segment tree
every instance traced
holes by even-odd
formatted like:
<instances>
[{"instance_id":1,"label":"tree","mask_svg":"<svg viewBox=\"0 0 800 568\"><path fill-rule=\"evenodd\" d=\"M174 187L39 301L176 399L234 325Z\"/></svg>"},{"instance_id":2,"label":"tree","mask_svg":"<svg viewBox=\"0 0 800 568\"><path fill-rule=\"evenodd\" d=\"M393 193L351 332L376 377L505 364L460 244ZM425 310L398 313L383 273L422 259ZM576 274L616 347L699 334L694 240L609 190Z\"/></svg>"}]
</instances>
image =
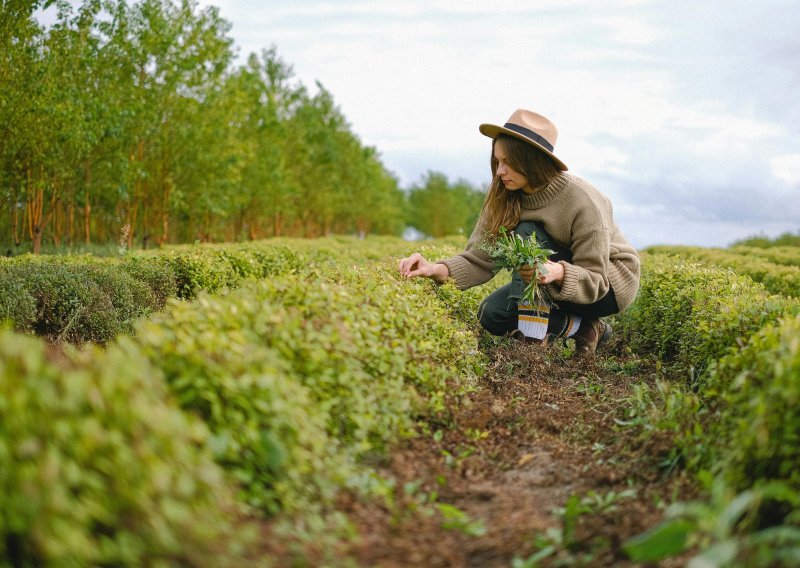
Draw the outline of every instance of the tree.
<instances>
[{"instance_id":1,"label":"tree","mask_svg":"<svg viewBox=\"0 0 800 568\"><path fill-rule=\"evenodd\" d=\"M45 237L61 242L113 241L126 226L128 245L191 240L253 239L273 235L315 235L343 232L398 231L397 219L402 217L402 195L393 176L384 167L374 149L366 148L352 131L331 93L318 84L315 95L293 80L291 67L272 48L249 57L246 64L233 70L229 25L215 8L198 9L195 0L86 0L74 9L71 2L0 0L0 207L8 213L0 218L0 237L18 245L27 239L37 253ZM35 22L33 11L56 4L57 20L46 30Z\"/></svg>"},{"instance_id":2,"label":"tree","mask_svg":"<svg viewBox=\"0 0 800 568\"><path fill-rule=\"evenodd\" d=\"M435 238L457 234L470 234L474 228L485 194L462 179L451 185L446 176L441 173L429 171L420 183L411 187L408 199L408 224L420 231Z\"/></svg>"}]
</instances>

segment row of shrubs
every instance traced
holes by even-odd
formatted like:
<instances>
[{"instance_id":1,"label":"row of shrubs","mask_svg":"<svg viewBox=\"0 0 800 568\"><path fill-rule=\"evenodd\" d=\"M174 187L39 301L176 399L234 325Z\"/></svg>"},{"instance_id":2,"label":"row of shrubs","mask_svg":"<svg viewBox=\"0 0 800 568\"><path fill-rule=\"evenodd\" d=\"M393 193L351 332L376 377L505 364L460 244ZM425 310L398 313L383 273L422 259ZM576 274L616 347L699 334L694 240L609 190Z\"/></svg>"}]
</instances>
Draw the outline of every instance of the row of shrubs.
<instances>
[{"instance_id":1,"label":"row of shrubs","mask_svg":"<svg viewBox=\"0 0 800 568\"><path fill-rule=\"evenodd\" d=\"M793 297L800 297L800 267L792 264L772 262L766 255L765 251L773 250L756 248L749 252L741 252L735 249L723 249L682 246L664 246L652 246L646 251L655 254L670 254L679 259L701 261L711 265L730 268L738 274L747 276L753 280L762 283L766 289L773 293Z\"/></svg>"},{"instance_id":2,"label":"row of shrubs","mask_svg":"<svg viewBox=\"0 0 800 568\"><path fill-rule=\"evenodd\" d=\"M84 256L20 256L0 261L0 321L10 320L17 331L34 333L56 341L105 343L120 334L131 334L136 320L164 307L169 298L191 299L200 291L216 292L225 288L236 288L245 278L262 278L268 275L297 271L303 265L299 255L288 247L239 245L214 248L188 248L156 255L132 255L119 259Z\"/></svg>"},{"instance_id":3,"label":"row of shrubs","mask_svg":"<svg viewBox=\"0 0 800 568\"><path fill-rule=\"evenodd\" d=\"M42 256L26 255L10 258L0 257L0 321L10 320L16 331L44 336L53 341L105 343L120 334L132 334L136 320L164 308L169 298L192 299L201 291L213 293L238 287L245 279L258 279L313 269L320 270L342 263L364 263L409 253L409 244L397 238L373 237L365 241L349 237L332 237L318 240L278 239L257 243L171 247L162 251L126 255L121 258L83 256ZM447 256L459 248L462 238L441 239L430 246L430 254Z\"/></svg>"},{"instance_id":4,"label":"row of shrubs","mask_svg":"<svg viewBox=\"0 0 800 568\"><path fill-rule=\"evenodd\" d=\"M778 246L763 248L752 246L738 245L727 249L737 254L755 257L759 257L772 263L790 266L800 266L800 246Z\"/></svg>"},{"instance_id":5,"label":"row of shrubs","mask_svg":"<svg viewBox=\"0 0 800 568\"><path fill-rule=\"evenodd\" d=\"M476 309L482 291L459 295L447 286L437 294L429 281L399 279L392 259L355 268L329 258L318 264L305 263L305 269L245 282L224 295L200 292L193 302L171 301L165 310L134 325L133 336L110 341L104 350L45 347L43 341L7 330L0 332L0 416L0 485L0 554L12 565L241 565L254 558L252 517L299 514L306 528L319 524L339 490L368 491L381 483L370 466L391 441L414 432L420 423L448 421L446 400L468 391L482 371L483 359L471 328L454 315ZM458 295L459 305L447 302Z\"/></svg>"},{"instance_id":6,"label":"row of shrubs","mask_svg":"<svg viewBox=\"0 0 800 568\"><path fill-rule=\"evenodd\" d=\"M681 543L670 551L678 552L688 543L705 548L704 559L723 565L774 566L793 565L784 558L800 553L800 443L800 304L797 300L770 294L762 285L722 267L676 259L673 255L644 254L642 288L635 304L619 318L618 326L633 350L657 355L662 363L662 377L670 379L628 408L628 423L646 423L648 431L670 431L674 437L677 455L700 480L716 480L707 483L713 504L675 505L666 523L649 534L643 550L671 550L663 540Z\"/></svg>"},{"instance_id":7,"label":"row of shrubs","mask_svg":"<svg viewBox=\"0 0 800 568\"><path fill-rule=\"evenodd\" d=\"M619 319L629 346L636 352L654 354L669 366L669 373L674 376L698 377L709 365L732 349L739 347L754 333L786 312L798 309L797 300L770 293L762 284L755 282L749 277L718 266L681 259L672 255L646 253L642 255L643 261L641 285L636 301Z\"/></svg>"},{"instance_id":8,"label":"row of shrubs","mask_svg":"<svg viewBox=\"0 0 800 568\"><path fill-rule=\"evenodd\" d=\"M251 530L237 520L233 487L213 459L208 429L197 417L179 410L158 368L151 365L128 337L104 350L94 347L82 352L55 353L46 349L43 340L0 328L0 552L0 566L166 566L237 565L243 560Z\"/></svg>"}]
</instances>

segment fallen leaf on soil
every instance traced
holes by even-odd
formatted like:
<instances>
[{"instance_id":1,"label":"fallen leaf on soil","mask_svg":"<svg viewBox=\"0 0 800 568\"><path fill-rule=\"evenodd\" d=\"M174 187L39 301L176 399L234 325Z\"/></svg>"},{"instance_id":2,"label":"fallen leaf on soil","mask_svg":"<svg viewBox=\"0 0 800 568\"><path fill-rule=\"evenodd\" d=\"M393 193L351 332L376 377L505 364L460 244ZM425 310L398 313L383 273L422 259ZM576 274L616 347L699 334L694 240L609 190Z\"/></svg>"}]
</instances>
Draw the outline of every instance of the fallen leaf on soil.
<instances>
[{"instance_id":1,"label":"fallen leaf on soil","mask_svg":"<svg viewBox=\"0 0 800 568\"><path fill-rule=\"evenodd\" d=\"M529 462L534 459L535 455L530 453L526 453L520 457L517 463L518 466L523 466Z\"/></svg>"}]
</instances>

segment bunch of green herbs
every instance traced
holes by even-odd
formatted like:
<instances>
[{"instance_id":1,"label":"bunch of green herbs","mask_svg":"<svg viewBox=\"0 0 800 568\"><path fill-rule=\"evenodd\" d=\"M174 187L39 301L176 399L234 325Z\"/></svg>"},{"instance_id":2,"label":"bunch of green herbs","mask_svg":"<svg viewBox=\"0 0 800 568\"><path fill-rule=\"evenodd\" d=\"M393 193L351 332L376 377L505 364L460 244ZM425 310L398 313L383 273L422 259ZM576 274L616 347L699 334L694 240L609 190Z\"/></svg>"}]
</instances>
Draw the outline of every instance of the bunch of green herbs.
<instances>
[{"instance_id":1,"label":"bunch of green herbs","mask_svg":"<svg viewBox=\"0 0 800 568\"><path fill-rule=\"evenodd\" d=\"M527 265L534 269L534 276L527 285L521 298L521 303L528 303L535 306L544 303L543 293L538 284L538 277L547 274L546 261L555 251L541 247L537 240L535 233L525 239L513 231L509 232L505 227L500 227L498 234L484 239L480 247L493 261L498 271L504 269L511 271L517 271Z\"/></svg>"}]
</instances>

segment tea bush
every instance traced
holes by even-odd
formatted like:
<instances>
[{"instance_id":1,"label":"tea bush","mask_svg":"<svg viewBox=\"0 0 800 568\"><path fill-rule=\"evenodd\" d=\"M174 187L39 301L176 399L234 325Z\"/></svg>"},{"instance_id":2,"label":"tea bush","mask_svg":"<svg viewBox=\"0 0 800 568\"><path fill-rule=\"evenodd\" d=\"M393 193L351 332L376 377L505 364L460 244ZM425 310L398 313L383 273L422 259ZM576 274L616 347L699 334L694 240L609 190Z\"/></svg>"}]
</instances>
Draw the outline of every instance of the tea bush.
<instances>
[{"instance_id":1,"label":"tea bush","mask_svg":"<svg viewBox=\"0 0 800 568\"><path fill-rule=\"evenodd\" d=\"M145 284L150 292L146 301L148 310L153 311L158 311L164 308L168 299L177 297L177 279L171 267L157 257L150 257L138 255L128 255L120 265L121 269L133 278Z\"/></svg>"},{"instance_id":2,"label":"tea bush","mask_svg":"<svg viewBox=\"0 0 800 568\"><path fill-rule=\"evenodd\" d=\"M655 354L667 362L673 375L700 376L707 365L743 343L764 325L773 322L787 310L795 309L796 304L783 298L771 295L759 284L746 277L722 268L684 261L670 255L643 255L643 270L641 287L635 303L618 317L618 328L625 334L632 349Z\"/></svg>"},{"instance_id":3,"label":"tea bush","mask_svg":"<svg viewBox=\"0 0 800 568\"><path fill-rule=\"evenodd\" d=\"M326 413L312 403L311 393L291 373L282 353L264 344L257 331L263 327L276 325L276 308L246 288L224 297L216 297L203 293L194 304L176 303L167 311L140 325L136 340L142 347L143 354L162 370L172 391L184 409L198 413L206 422L213 433L211 444L216 461L232 471L241 484L243 501L270 514L280 511L310 511L317 504L325 505L348 472L346 459L338 453L339 442L325 431Z\"/></svg>"},{"instance_id":4,"label":"tea bush","mask_svg":"<svg viewBox=\"0 0 800 568\"><path fill-rule=\"evenodd\" d=\"M379 237L361 240L350 237L331 237L323 239L274 239L267 241L241 244L172 246L163 250L129 253L120 258L81 256L42 256L24 255L10 259L0 258L0 289L5 292L0 309L0 319L11 319L17 331L31 331L54 340L105 342L119 334L131 334L133 320L163 308L169 298L193 299L200 291L215 293L240 286L245 279L270 277L283 274L308 272L313 266L320 270L348 264L365 264L390 257L394 260L420 248L432 258L448 256L456 252L463 239L447 239L422 244L410 243L397 238ZM36 304L31 317L31 297Z\"/></svg>"},{"instance_id":5,"label":"tea bush","mask_svg":"<svg viewBox=\"0 0 800 568\"><path fill-rule=\"evenodd\" d=\"M800 246L777 246L765 248L751 246L739 245L729 248L730 251L739 255L762 258L772 263L790 266L796 266L800 267Z\"/></svg>"},{"instance_id":6,"label":"tea bush","mask_svg":"<svg viewBox=\"0 0 800 568\"><path fill-rule=\"evenodd\" d=\"M243 485L243 499L269 513L313 510L328 503L338 489L357 477L357 463L369 454L383 451L388 443L415 430L415 420L422 415L446 419L445 400L468 389L484 364L473 334L449 317L446 307L435 298L429 282L403 280L386 274L384 267L349 268L331 264L315 272L253 281L224 296L201 294L195 304L177 303L139 328L137 339L147 357L164 369L168 383L183 407L199 413L212 428L216 460L232 470Z\"/></svg>"},{"instance_id":7,"label":"tea bush","mask_svg":"<svg viewBox=\"0 0 800 568\"><path fill-rule=\"evenodd\" d=\"M440 400L447 389L453 386L471 386L482 371L484 360L478 350L475 335L477 306L484 291L476 289L460 298L452 299L456 292L452 285L438 286L425 279L403 279L397 272L395 259L382 262L375 262L360 266L331 269L323 277L339 284L346 293L338 310L342 319L352 320L352 325L359 333L360 341L368 344L364 349L365 354L377 358L374 375L400 378L425 394L429 409L442 408ZM473 327L465 326L457 307L459 300L469 306L469 315L463 314ZM324 298L320 298L318 313L324 313Z\"/></svg>"},{"instance_id":8,"label":"tea bush","mask_svg":"<svg viewBox=\"0 0 800 568\"><path fill-rule=\"evenodd\" d=\"M179 298L191 299L201 290L212 293L217 292L223 288L235 288L246 278L258 278L300 270L306 263L292 248L264 243L253 243L234 245L215 245L184 247L175 247L171 250L159 255L159 261L166 263L175 272Z\"/></svg>"},{"instance_id":9,"label":"tea bush","mask_svg":"<svg viewBox=\"0 0 800 568\"><path fill-rule=\"evenodd\" d=\"M105 342L120 334L131 334L133 322L149 313L163 309L168 299L174 297L191 299L201 290L213 292L238 286L244 278L262 278L269 275L300 270L307 264L306 260L287 247L258 244L209 247L183 247L177 251L129 254L122 259L82 256L60 256L54 257L26 255L10 259L0 258L0 288L4 293L0 305L0 320L10 319L18 332L32 331L56 341L85 342Z\"/></svg>"},{"instance_id":10,"label":"tea bush","mask_svg":"<svg viewBox=\"0 0 800 568\"><path fill-rule=\"evenodd\" d=\"M58 341L82 341L105 342L122 333L131 333L133 321L147 313L150 295L145 285L112 266L101 263L82 264L74 261L60 262L26 262L8 263L0 267L0 282L16 282L13 294L4 302L20 304L14 313L8 314L19 331L32 330L36 333ZM30 297L35 303L35 316L31 322L29 307Z\"/></svg>"},{"instance_id":11,"label":"tea bush","mask_svg":"<svg viewBox=\"0 0 800 568\"><path fill-rule=\"evenodd\" d=\"M800 267L774 263L764 259L763 254L759 254L761 249L750 254L742 254L729 250L695 247L671 246L658 246L647 249L650 253L672 254L686 260L698 261L732 269L738 274L746 276L757 282L762 283L766 289L773 293L794 297L800 297Z\"/></svg>"},{"instance_id":12,"label":"tea bush","mask_svg":"<svg viewBox=\"0 0 800 568\"><path fill-rule=\"evenodd\" d=\"M800 461L800 344L800 316L796 315L784 318L774 325L766 326L752 337L742 350L724 357L715 365L704 386L705 396L711 400L715 411L706 442L713 448L730 484L737 490L772 480L786 481L796 491L800 492L800 472L796 466Z\"/></svg>"},{"instance_id":13,"label":"tea bush","mask_svg":"<svg viewBox=\"0 0 800 568\"><path fill-rule=\"evenodd\" d=\"M217 292L224 288L236 286L241 279L224 256L209 253L209 251L198 248L183 252L171 252L163 255L159 260L169 266L174 273L176 280L177 296L182 299L193 299L201 290L213 293Z\"/></svg>"},{"instance_id":14,"label":"tea bush","mask_svg":"<svg viewBox=\"0 0 800 568\"><path fill-rule=\"evenodd\" d=\"M663 382L641 402L647 431L671 431L677 454L700 480L716 475L719 482L703 501L675 505L676 516L629 543L633 554L668 548L675 554L683 550L682 539L701 544L701 553L695 560L716 559L718 565L789 566L797 556L800 495L800 477L796 472L800 431L800 385L796 382L800 372L800 306L796 300L774 296L748 278L719 267L689 262L664 254L644 254L642 289L634 305L618 318L618 328L624 332L631 348L659 356L668 363L664 371L668 377L693 375L694 381Z\"/></svg>"},{"instance_id":15,"label":"tea bush","mask_svg":"<svg viewBox=\"0 0 800 568\"><path fill-rule=\"evenodd\" d=\"M235 565L246 531L234 530L232 499L221 469L213 462L207 450L207 429L202 423L185 415L171 402L159 373L143 359L126 339L102 353L99 349L48 356L42 341L0 329L0 541L0 557L11 566L165 565Z\"/></svg>"},{"instance_id":16,"label":"tea bush","mask_svg":"<svg viewBox=\"0 0 800 568\"><path fill-rule=\"evenodd\" d=\"M19 280L13 272L0 269L0 326L6 321L15 326L18 331L27 332L32 331L36 318L36 301L23 282Z\"/></svg>"}]
</instances>

